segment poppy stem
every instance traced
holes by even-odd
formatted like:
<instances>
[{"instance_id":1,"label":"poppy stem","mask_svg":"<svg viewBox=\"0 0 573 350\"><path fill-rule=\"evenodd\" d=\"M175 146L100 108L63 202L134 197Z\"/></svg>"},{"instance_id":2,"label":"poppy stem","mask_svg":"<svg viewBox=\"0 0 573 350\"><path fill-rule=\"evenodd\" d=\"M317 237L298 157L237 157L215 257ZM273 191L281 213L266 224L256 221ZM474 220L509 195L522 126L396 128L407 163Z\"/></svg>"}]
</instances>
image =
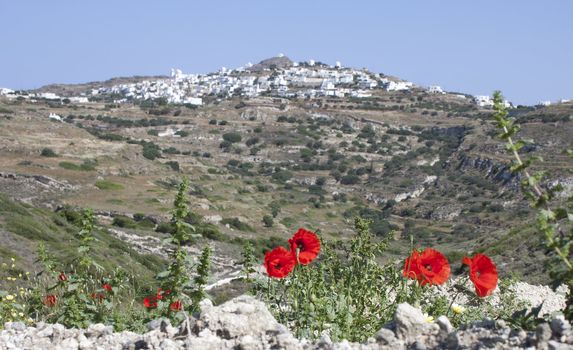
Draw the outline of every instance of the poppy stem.
<instances>
[{"instance_id":1,"label":"poppy stem","mask_svg":"<svg viewBox=\"0 0 573 350\"><path fill-rule=\"evenodd\" d=\"M465 283L460 283L470 279L466 276L464 277L463 277L461 282L456 283L459 287L457 292L452 299L448 308L445 315L449 317L449 314L452 308L455 301L462 291L465 285Z\"/></svg>"}]
</instances>

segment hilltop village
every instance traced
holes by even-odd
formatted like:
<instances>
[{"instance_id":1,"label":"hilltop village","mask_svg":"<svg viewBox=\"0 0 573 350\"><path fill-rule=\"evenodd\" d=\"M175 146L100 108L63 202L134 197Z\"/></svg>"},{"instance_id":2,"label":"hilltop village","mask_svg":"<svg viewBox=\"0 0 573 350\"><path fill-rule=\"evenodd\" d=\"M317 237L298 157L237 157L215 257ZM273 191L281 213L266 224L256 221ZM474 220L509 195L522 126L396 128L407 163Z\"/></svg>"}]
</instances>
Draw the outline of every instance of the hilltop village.
<instances>
[{"instance_id":1,"label":"hilltop village","mask_svg":"<svg viewBox=\"0 0 573 350\"><path fill-rule=\"evenodd\" d=\"M293 62L282 54L254 65L250 63L244 66L233 69L222 68L217 72L205 74L185 74L179 69L171 69L171 76L164 79L147 80L96 88L79 96L67 96L71 103L85 103L108 95L115 96L114 103L120 103L141 100L164 98L169 103L176 104L203 105L205 97L212 96L219 98L273 96L284 98L344 97L363 98L372 97L372 90L379 89L387 91L403 91L418 89L437 94L447 94L439 85L424 87L418 86L411 82L402 80L379 73L374 73L367 70L344 67L340 62L330 65L312 60L301 62ZM65 98L52 92L29 93L2 88L0 94L10 97L36 98L52 100ZM451 94L462 100L469 99L481 107L490 107L494 104L489 96L474 96L463 94Z\"/></svg>"}]
</instances>

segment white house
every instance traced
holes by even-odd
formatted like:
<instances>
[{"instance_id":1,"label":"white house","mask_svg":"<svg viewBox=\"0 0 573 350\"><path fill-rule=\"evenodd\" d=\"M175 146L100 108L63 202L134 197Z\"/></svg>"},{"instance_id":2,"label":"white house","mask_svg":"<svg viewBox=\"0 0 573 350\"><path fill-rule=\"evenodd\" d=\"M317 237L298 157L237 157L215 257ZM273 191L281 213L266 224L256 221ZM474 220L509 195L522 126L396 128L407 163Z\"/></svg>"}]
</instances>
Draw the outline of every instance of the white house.
<instances>
[{"instance_id":1,"label":"white house","mask_svg":"<svg viewBox=\"0 0 573 350\"><path fill-rule=\"evenodd\" d=\"M474 96L474 98L476 102L477 105L481 107L491 107L495 104L494 103L490 96L484 95L477 95L479 96Z\"/></svg>"},{"instance_id":2,"label":"white house","mask_svg":"<svg viewBox=\"0 0 573 350\"><path fill-rule=\"evenodd\" d=\"M388 91L399 91L408 90L414 85L410 82L400 82L388 81L388 82L384 88Z\"/></svg>"},{"instance_id":3,"label":"white house","mask_svg":"<svg viewBox=\"0 0 573 350\"><path fill-rule=\"evenodd\" d=\"M89 101L87 97L80 96L77 96L73 97L69 97L69 100L73 103L88 103Z\"/></svg>"},{"instance_id":4,"label":"white house","mask_svg":"<svg viewBox=\"0 0 573 350\"><path fill-rule=\"evenodd\" d=\"M38 97L46 99L51 99L55 100L56 99L60 99L61 97L54 93L48 92L44 92L46 93L41 93L37 95Z\"/></svg>"},{"instance_id":5,"label":"white house","mask_svg":"<svg viewBox=\"0 0 573 350\"><path fill-rule=\"evenodd\" d=\"M444 94L445 93L440 86L436 85L431 85L433 86L429 86L428 91L430 93Z\"/></svg>"},{"instance_id":6,"label":"white house","mask_svg":"<svg viewBox=\"0 0 573 350\"><path fill-rule=\"evenodd\" d=\"M489 96L481 95L477 95L479 96L474 96L474 99L476 103L479 107L493 107L494 103L493 99ZM504 99L503 103L506 108L513 108L513 104L509 101Z\"/></svg>"}]
</instances>

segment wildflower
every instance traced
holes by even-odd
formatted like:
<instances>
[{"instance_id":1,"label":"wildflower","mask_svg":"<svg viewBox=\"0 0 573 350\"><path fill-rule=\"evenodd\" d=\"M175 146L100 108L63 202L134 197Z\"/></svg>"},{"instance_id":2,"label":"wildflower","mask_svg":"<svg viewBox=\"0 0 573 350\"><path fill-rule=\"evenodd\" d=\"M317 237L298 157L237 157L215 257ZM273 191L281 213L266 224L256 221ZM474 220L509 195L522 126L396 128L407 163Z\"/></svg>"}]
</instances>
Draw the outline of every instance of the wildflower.
<instances>
[{"instance_id":1,"label":"wildflower","mask_svg":"<svg viewBox=\"0 0 573 350\"><path fill-rule=\"evenodd\" d=\"M456 314L463 314L461 313L465 312L465 308L462 306L454 303L452 306L452 311Z\"/></svg>"},{"instance_id":2,"label":"wildflower","mask_svg":"<svg viewBox=\"0 0 573 350\"><path fill-rule=\"evenodd\" d=\"M171 292L170 289L163 290L162 288L159 288L157 292L156 299L158 300L162 300L164 295L165 296L170 295Z\"/></svg>"},{"instance_id":3,"label":"wildflower","mask_svg":"<svg viewBox=\"0 0 573 350\"><path fill-rule=\"evenodd\" d=\"M425 321L427 323L433 323L434 319L435 318L427 313L424 313Z\"/></svg>"},{"instance_id":4,"label":"wildflower","mask_svg":"<svg viewBox=\"0 0 573 350\"><path fill-rule=\"evenodd\" d=\"M473 255L473 258L465 257L463 258L462 263L469 266L470 270L470 279L474 285L476 293L479 297L484 297L490 295L497 286L498 278L497 270L495 265L489 257L483 254L478 254Z\"/></svg>"},{"instance_id":5,"label":"wildflower","mask_svg":"<svg viewBox=\"0 0 573 350\"><path fill-rule=\"evenodd\" d=\"M147 297L143 299L143 301L144 307L149 308L153 308L157 307L157 297L155 296L150 296L152 297Z\"/></svg>"},{"instance_id":6,"label":"wildflower","mask_svg":"<svg viewBox=\"0 0 573 350\"><path fill-rule=\"evenodd\" d=\"M106 295L102 293L91 293L91 298L100 302L107 297L106 296Z\"/></svg>"},{"instance_id":7,"label":"wildflower","mask_svg":"<svg viewBox=\"0 0 573 350\"><path fill-rule=\"evenodd\" d=\"M112 290L113 290L111 285L106 283L102 285L102 288L108 292L110 292L111 294Z\"/></svg>"},{"instance_id":8,"label":"wildflower","mask_svg":"<svg viewBox=\"0 0 573 350\"><path fill-rule=\"evenodd\" d=\"M15 262L15 258L13 256L11 259L12 262Z\"/></svg>"},{"instance_id":9,"label":"wildflower","mask_svg":"<svg viewBox=\"0 0 573 350\"><path fill-rule=\"evenodd\" d=\"M182 310L182 305L181 301L178 300L173 302L170 305L170 309L173 311L178 311Z\"/></svg>"},{"instance_id":10,"label":"wildflower","mask_svg":"<svg viewBox=\"0 0 573 350\"><path fill-rule=\"evenodd\" d=\"M9 301L10 301L14 300L14 296L10 294L6 295L5 299Z\"/></svg>"},{"instance_id":11,"label":"wildflower","mask_svg":"<svg viewBox=\"0 0 573 350\"><path fill-rule=\"evenodd\" d=\"M413 279L417 279L421 286L429 283L431 285L439 285L445 283L449 277L451 268L445 256L438 251L431 248L427 248L421 253L415 250L414 250L409 258L406 259L403 274L404 276Z\"/></svg>"},{"instance_id":12,"label":"wildflower","mask_svg":"<svg viewBox=\"0 0 573 350\"><path fill-rule=\"evenodd\" d=\"M31 324L35 321L31 318L28 318L27 321L30 325Z\"/></svg>"},{"instance_id":13,"label":"wildflower","mask_svg":"<svg viewBox=\"0 0 573 350\"><path fill-rule=\"evenodd\" d=\"M303 228L299 228L298 230L289 241L289 243L292 253L295 254L298 262L303 265L306 265L316 258L320 251L320 241L316 235L316 234Z\"/></svg>"},{"instance_id":14,"label":"wildflower","mask_svg":"<svg viewBox=\"0 0 573 350\"><path fill-rule=\"evenodd\" d=\"M24 313L21 312L19 313L18 314L19 317L24 317Z\"/></svg>"},{"instance_id":15,"label":"wildflower","mask_svg":"<svg viewBox=\"0 0 573 350\"><path fill-rule=\"evenodd\" d=\"M296 264L295 256L289 251L287 251L284 247L280 246L265 254L264 263L266 269L269 276L277 278L283 278L287 276L294 268Z\"/></svg>"},{"instance_id":16,"label":"wildflower","mask_svg":"<svg viewBox=\"0 0 573 350\"><path fill-rule=\"evenodd\" d=\"M58 277L58 281L59 280L63 282L68 280L68 279L64 272L61 272Z\"/></svg>"},{"instance_id":17,"label":"wildflower","mask_svg":"<svg viewBox=\"0 0 573 350\"><path fill-rule=\"evenodd\" d=\"M55 295L51 294L44 297L43 302L46 306L51 307L55 306L57 302L57 296Z\"/></svg>"}]
</instances>

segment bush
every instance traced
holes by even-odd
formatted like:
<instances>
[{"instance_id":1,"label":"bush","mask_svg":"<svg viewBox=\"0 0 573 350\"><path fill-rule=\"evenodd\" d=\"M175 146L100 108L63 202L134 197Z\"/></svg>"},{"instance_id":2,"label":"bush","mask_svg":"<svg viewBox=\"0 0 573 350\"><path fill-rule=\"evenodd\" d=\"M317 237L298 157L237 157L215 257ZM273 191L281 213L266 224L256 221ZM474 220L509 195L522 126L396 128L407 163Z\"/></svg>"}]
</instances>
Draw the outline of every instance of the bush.
<instances>
[{"instance_id":1,"label":"bush","mask_svg":"<svg viewBox=\"0 0 573 350\"><path fill-rule=\"evenodd\" d=\"M231 143L237 143L241 141L242 139L241 135L235 132L229 132L231 133L227 133L223 134L223 140L228 142Z\"/></svg>"},{"instance_id":2,"label":"bush","mask_svg":"<svg viewBox=\"0 0 573 350\"><path fill-rule=\"evenodd\" d=\"M360 181L360 177L356 175L345 175L340 179L340 183L344 185L351 185L358 184Z\"/></svg>"},{"instance_id":3,"label":"bush","mask_svg":"<svg viewBox=\"0 0 573 350\"><path fill-rule=\"evenodd\" d=\"M258 137L253 137L251 138L250 138L244 143L248 146L254 145L258 143L260 140L260 138Z\"/></svg>"},{"instance_id":4,"label":"bush","mask_svg":"<svg viewBox=\"0 0 573 350\"><path fill-rule=\"evenodd\" d=\"M123 185L109 181L105 180L97 180L95 184L96 187L102 190L120 190L124 188Z\"/></svg>"},{"instance_id":5,"label":"bush","mask_svg":"<svg viewBox=\"0 0 573 350\"><path fill-rule=\"evenodd\" d=\"M271 228L269 227L273 227L274 222L273 221L273 216L269 215L264 215L262 220L265 226L266 227Z\"/></svg>"},{"instance_id":6,"label":"bush","mask_svg":"<svg viewBox=\"0 0 573 350\"><path fill-rule=\"evenodd\" d=\"M58 155L50 148L43 148L40 155L44 157L57 157Z\"/></svg>"},{"instance_id":7,"label":"bush","mask_svg":"<svg viewBox=\"0 0 573 350\"><path fill-rule=\"evenodd\" d=\"M143 150L142 153L143 157L144 157L150 160L153 160L161 156L161 152L160 147L152 142L148 142L142 141Z\"/></svg>"},{"instance_id":8,"label":"bush","mask_svg":"<svg viewBox=\"0 0 573 350\"><path fill-rule=\"evenodd\" d=\"M120 215L116 215L113 220L112 225L117 226L123 228L135 228L137 227L137 223L132 219L126 216Z\"/></svg>"},{"instance_id":9,"label":"bush","mask_svg":"<svg viewBox=\"0 0 573 350\"><path fill-rule=\"evenodd\" d=\"M84 160L83 164L77 165L77 164L65 161L59 163L60 167L68 170L85 171L92 171L96 170L96 162L91 160Z\"/></svg>"},{"instance_id":10,"label":"bush","mask_svg":"<svg viewBox=\"0 0 573 350\"><path fill-rule=\"evenodd\" d=\"M180 167L179 162L175 161L169 161L164 164L168 165L172 170L176 171L180 171Z\"/></svg>"},{"instance_id":11,"label":"bush","mask_svg":"<svg viewBox=\"0 0 573 350\"><path fill-rule=\"evenodd\" d=\"M224 218L221 222L222 224L227 225L227 224L231 227L232 227L241 231L250 232L255 232L255 231L252 227L245 223L240 221L241 220L235 217L236 218Z\"/></svg>"},{"instance_id":12,"label":"bush","mask_svg":"<svg viewBox=\"0 0 573 350\"><path fill-rule=\"evenodd\" d=\"M174 154L174 155L182 153L179 150L174 147L170 147L165 149L164 148L163 153L170 154Z\"/></svg>"},{"instance_id":13,"label":"bush","mask_svg":"<svg viewBox=\"0 0 573 350\"><path fill-rule=\"evenodd\" d=\"M287 170L280 170L272 174L272 179L283 183L291 179L293 176L292 172L291 172Z\"/></svg>"}]
</instances>

